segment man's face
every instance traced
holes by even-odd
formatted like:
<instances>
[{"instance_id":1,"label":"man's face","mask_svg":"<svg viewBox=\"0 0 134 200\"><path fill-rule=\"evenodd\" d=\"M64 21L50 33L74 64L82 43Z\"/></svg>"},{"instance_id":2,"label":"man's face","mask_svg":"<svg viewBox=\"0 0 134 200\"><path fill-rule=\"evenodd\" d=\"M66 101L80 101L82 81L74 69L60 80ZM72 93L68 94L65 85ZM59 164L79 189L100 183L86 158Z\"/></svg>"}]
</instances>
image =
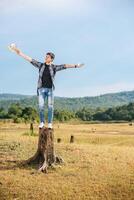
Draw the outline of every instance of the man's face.
<instances>
[{"instance_id":1,"label":"man's face","mask_svg":"<svg viewBox=\"0 0 134 200\"><path fill-rule=\"evenodd\" d=\"M53 61L51 57L51 56L46 54L45 59L46 64L47 63L51 63Z\"/></svg>"}]
</instances>

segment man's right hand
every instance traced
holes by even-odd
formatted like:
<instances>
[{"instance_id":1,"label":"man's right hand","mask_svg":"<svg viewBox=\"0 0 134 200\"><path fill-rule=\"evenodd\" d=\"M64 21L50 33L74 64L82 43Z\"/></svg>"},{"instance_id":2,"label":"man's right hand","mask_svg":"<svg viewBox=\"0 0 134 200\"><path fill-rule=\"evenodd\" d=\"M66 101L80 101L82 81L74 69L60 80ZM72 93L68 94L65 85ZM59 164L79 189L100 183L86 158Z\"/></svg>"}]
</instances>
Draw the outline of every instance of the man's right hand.
<instances>
[{"instance_id":1,"label":"man's right hand","mask_svg":"<svg viewBox=\"0 0 134 200\"><path fill-rule=\"evenodd\" d=\"M8 49L11 51L16 53L20 56L26 60L30 62L32 61L32 58L23 53L20 49L16 47L16 44L12 43L12 44L8 46Z\"/></svg>"},{"instance_id":2,"label":"man's right hand","mask_svg":"<svg viewBox=\"0 0 134 200\"><path fill-rule=\"evenodd\" d=\"M16 44L12 43L12 44L8 46L9 50L18 54L20 54L20 50L16 47Z\"/></svg>"}]
</instances>

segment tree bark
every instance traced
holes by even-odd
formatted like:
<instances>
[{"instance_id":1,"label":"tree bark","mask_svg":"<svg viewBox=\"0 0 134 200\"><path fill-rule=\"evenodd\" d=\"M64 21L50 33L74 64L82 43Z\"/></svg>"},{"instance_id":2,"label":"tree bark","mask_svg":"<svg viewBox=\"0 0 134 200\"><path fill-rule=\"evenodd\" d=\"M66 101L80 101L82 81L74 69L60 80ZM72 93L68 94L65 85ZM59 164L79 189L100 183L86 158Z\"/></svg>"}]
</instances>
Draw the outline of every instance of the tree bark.
<instances>
[{"instance_id":1,"label":"tree bark","mask_svg":"<svg viewBox=\"0 0 134 200\"><path fill-rule=\"evenodd\" d=\"M43 128L39 129L39 133L38 146L36 153L32 157L27 160L23 162L23 165L29 164L27 165L34 164L39 165L39 169L38 170L42 172L47 172L47 168L50 166L53 166L53 164L57 164L64 163L63 159L59 156L55 155L54 146L54 129L50 129L45 127L46 128Z\"/></svg>"}]
</instances>

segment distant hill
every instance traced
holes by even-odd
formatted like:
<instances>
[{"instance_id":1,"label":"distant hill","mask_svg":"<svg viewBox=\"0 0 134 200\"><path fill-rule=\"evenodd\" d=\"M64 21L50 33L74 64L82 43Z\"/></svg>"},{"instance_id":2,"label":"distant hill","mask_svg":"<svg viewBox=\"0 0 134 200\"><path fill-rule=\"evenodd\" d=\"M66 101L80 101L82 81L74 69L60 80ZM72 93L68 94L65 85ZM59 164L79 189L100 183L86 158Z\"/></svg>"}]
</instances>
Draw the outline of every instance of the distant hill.
<instances>
[{"instance_id":1,"label":"distant hill","mask_svg":"<svg viewBox=\"0 0 134 200\"><path fill-rule=\"evenodd\" d=\"M54 102L55 106L55 109L66 109L75 111L83 107L93 108L102 107L100 108L105 108L119 106L130 103L130 102L134 102L134 91L124 91L126 92L112 93L106 94L98 96L92 97L87 96L83 97L71 98L63 97L59 97L55 96ZM33 95L34 96L30 95L12 94L7 94L3 93L5 94L0 94L0 107L4 107L7 110L11 103L18 102L23 106L31 106L37 108L38 106L37 96Z\"/></svg>"},{"instance_id":2,"label":"distant hill","mask_svg":"<svg viewBox=\"0 0 134 200\"><path fill-rule=\"evenodd\" d=\"M32 96L31 95L27 95L15 94L1 93L0 96L0 101L3 100L18 100L26 98L31 98Z\"/></svg>"}]
</instances>

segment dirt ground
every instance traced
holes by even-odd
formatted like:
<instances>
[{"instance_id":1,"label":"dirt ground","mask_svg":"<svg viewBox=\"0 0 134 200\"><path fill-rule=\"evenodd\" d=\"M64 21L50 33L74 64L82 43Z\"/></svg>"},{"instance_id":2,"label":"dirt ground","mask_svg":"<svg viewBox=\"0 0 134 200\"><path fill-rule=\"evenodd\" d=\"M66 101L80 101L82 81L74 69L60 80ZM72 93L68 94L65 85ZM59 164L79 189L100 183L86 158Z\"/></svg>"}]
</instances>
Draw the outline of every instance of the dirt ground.
<instances>
[{"instance_id":1,"label":"dirt ground","mask_svg":"<svg viewBox=\"0 0 134 200\"><path fill-rule=\"evenodd\" d=\"M66 164L57 166L53 169L49 169L47 174L38 172L36 167L31 166L27 167L19 167L17 162L27 159L34 154L37 148L38 136L38 125L34 124L34 135L31 137L29 129L30 125L9 123L0 123L0 200L42 200L76 200L84 200L88 199L95 200L101 199L102 200L134 200L134 126L129 126L129 123L119 124L90 124L56 123L54 124L55 144L55 150L58 155L61 155ZM72 134L74 137L74 143L69 143ZM61 138L61 142L57 144L57 138Z\"/></svg>"}]
</instances>

